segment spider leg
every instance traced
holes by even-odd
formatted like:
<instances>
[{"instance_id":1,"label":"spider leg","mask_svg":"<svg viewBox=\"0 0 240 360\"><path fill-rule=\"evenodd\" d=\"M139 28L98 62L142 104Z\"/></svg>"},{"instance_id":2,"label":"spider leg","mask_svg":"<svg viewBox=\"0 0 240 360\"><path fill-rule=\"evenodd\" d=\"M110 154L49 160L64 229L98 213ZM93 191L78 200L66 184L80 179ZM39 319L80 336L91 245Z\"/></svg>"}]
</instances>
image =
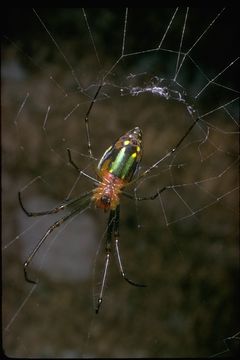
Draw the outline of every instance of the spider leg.
<instances>
[{"instance_id":1,"label":"spider leg","mask_svg":"<svg viewBox=\"0 0 240 360\"><path fill-rule=\"evenodd\" d=\"M59 212L60 210L64 210L65 208L72 207L72 208L77 205L79 208L79 203L81 203L85 198L87 199L92 192L93 191L90 191L85 193L79 198L68 201L50 210L39 212L31 212L26 209L23 204L22 199L21 192L18 192L18 197L20 205L25 214L29 217L43 216L46 215L55 214Z\"/></svg>"},{"instance_id":2,"label":"spider leg","mask_svg":"<svg viewBox=\"0 0 240 360\"><path fill-rule=\"evenodd\" d=\"M79 168L72 159L71 152L69 148L67 148L68 156L70 165L71 164L80 174L81 170Z\"/></svg>"},{"instance_id":3,"label":"spider leg","mask_svg":"<svg viewBox=\"0 0 240 360\"><path fill-rule=\"evenodd\" d=\"M114 219L114 235L116 251L120 272L124 280L125 280L130 284L134 286L141 287L146 287L147 285L137 283L131 280L126 276L124 272L120 255L118 243L119 243L119 229L120 211L120 205L118 205L115 212L116 212L116 215Z\"/></svg>"},{"instance_id":4,"label":"spider leg","mask_svg":"<svg viewBox=\"0 0 240 360\"><path fill-rule=\"evenodd\" d=\"M110 259L111 245L112 236L114 220L116 211L111 209L108 221L107 234L106 245L105 252L106 250L106 255L104 271L103 276L100 293L98 298L96 310L95 309L96 314L98 314L101 304L102 304L103 292L105 285L106 277Z\"/></svg>"},{"instance_id":5,"label":"spider leg","mask_svg":"<svg viewBox=\"0 0 240 360\"><path fill-rule=\"evenodd\" d=\"M92 177L83 171L79 169L79 168L73 160L72 157L71 152L69 148L67 148L68 158L69 158L69 162L78 172L79 173L82 175L83 175L89 179L93 181L97 184L101 183L100 182L100 181Z\"/></svg>"},{"instance_id":6,"label":"spider leg","mask_svg":"<svg viewBox=\"0 0 240 360\"><path fill-rule=\"evenodd\" d=\"M153 169L157 168L159 164L165 160L167 158L173 155L183 142L198 122L200 119L200 117L197 117L195 121L191 124L185 133L180 139L177 143L168 153L155 163L146 170L136 178L129 183L128 185L130 185L138 181L148 175Z\"/></svg>"},{"instance_id":7,"label":"spider leg","mask_svg":"<svg viewBox=\"0 0 240 360\"><path fill-rule=\"evenodd\" d=\"M36 284L37 282L29 278L27 271L28 267L39 249L48 237L56 228L60 226L69 219L77 214L81 211L82 211L85 205L90 203L90 194L93 192L89 192L87 193L82 195L80 198L73 200L67 204L63 205L60 205L64 208L68 206L72 207L72 211L67 215L58 220L52 225L51 225L32 251L27 259L24 263L23 270L24 268L24 276L26 281L31 283ZM28 216L33 216L44 215L45 213L50 214L53 212L37 213L30 213L26 212L26 214L31 214ZM57 208L56 208L52 210L59 209Z\"/></svg>"},{"instance_id":8,"label":"spider leg","mask_svg":"<svg viewBox=\"0 0 240 360\"><path fill-rule=\"evenodd\" d=\"M85 116L85 123L86 131L87 141L88 149L90 157L91 158L93 158L91 146L90 135L89 125L89 121L88 121L90 113L94 104L95 104L96 99L103 85L102 83L101 83L98 88L92 100L88 110Z\"/></svg>"},{"instance_id":9,"label":"spider leg","mask_svg":"<svg viewBox=\"0 0 240 360\"><path fill-rule=\"evenodd\" d=\"M62 204L56 207L51 210L40 212L29 212L24 206L22 201L21 192L18 192L18 197L20 205L25 214L30 217L40 216L52 214L59 212L59 211L64 209L67 205L68 204Z\"/></svg>"},{"instance_id":10,"label":"spider leg","mask_svg":"<svg viewBox=\"0 0 240 360\"><path fill-rule=\"evenodd\" d=\"M91 141L89 125L89 116L92 109L95 103L101 89L103 85L103 83L101 83L98 87L96 92L91 102L84 119L85 123L86 133L89 156L91 159L98 160L93 157L91 145ZM67 150L70 164L80 173L89 178L93 180L98 183L100 183L98 181L92 178L88 175L79 169L78 167L72 159L71 153L69 147Z\"/></svg>"},{"instance_id":11,"label":"spider leg","mask_svg":"<svg viewBox=\"0 0 240 360\"><path fill-rule=\"evenodd\" d=\"M159 190L155 193L152 195L145 197L136 197L133 195L126 192L122 192L122 194L126 197L131 198L129 199L140 201L149 200L153 200L159 196L159 194L160 194L169 188L170 187L166 186Z\"/></svg>"}]
</instances>

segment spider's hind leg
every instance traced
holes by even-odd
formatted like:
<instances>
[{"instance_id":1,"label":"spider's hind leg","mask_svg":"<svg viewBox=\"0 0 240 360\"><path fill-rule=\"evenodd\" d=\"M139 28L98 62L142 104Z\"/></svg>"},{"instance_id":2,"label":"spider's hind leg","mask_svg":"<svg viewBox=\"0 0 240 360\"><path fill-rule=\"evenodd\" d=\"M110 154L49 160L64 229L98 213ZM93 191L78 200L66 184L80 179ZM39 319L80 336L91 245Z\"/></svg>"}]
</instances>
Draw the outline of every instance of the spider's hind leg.
<instances>
[{"instance_id":1,"label":"spider's hind leg","mask_svg":"<svg viewBox=\"0 0 240 360\"><path fill-rule=\"evenodd\" d=\"M157 190L157 192L149 196L139 197L137 197L131 194L126 192L122 192L122 193L124 196L129 198L133 200L140 201L150 200L154 200L163 192L169 188L169 186L166 186L164 187L159 190Z\"/></svg>"}]
</instances>

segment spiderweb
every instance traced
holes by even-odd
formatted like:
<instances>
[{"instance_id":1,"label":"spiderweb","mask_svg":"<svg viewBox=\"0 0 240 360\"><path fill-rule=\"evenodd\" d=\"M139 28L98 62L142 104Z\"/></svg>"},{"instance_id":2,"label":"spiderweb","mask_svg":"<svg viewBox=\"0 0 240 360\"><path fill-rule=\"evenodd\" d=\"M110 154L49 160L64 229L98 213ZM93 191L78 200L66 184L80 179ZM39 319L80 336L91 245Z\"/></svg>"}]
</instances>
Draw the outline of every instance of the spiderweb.
<instances>
[{"instance_id":1,"label":"spiderweb","mask_svg":"<svg viewBox=\"0 0 240 360\"><path fill-rule=\"evenodd\" d=\"M3 222L3 347L7 356L36 357L68 357L209 356L222 350L222 341L238 331L236 318L238 298L237 290L238 246L237 241L238 207L238 117L239 93L236 81L238 58L235 47L237 19L232 9L174 9L161 8L157 9L58 9L24 10L20 13L12 8L6 14L5 30L2 68ZM151 195L165 186L166 190L153 201L143 202L122 199L120 230L120 249L125 271L130 277L148 284L147 289L138 289L127 285L120 277L113 253L102 307L98 317L94 313L94 301L101 283L104 260L104 235L106 231L107 216L99 211L87 208L53 234L31 264L31 271L41 281L33 287L24 281L22 265L37 242L47 229L59 216L55 215L27 219L18 205L17 192L21 190L25 206L32 211L41 211L52 208L66 199L74 197L93 187L93 183L75 171L69 164L66 149L70 148L75 161L82 171L96 178L93 166L98 162L89 158L84 118L97 88L103 80L103 86L90 115L90 133L93 156L97 160L120 135L137 125L143 130L144 154L139 173L146 172L146 176L133 184L130 189L136 197ZM177 150L168 156L189 127L199 117L198 122Z\"/></svg>"}]
</instances>

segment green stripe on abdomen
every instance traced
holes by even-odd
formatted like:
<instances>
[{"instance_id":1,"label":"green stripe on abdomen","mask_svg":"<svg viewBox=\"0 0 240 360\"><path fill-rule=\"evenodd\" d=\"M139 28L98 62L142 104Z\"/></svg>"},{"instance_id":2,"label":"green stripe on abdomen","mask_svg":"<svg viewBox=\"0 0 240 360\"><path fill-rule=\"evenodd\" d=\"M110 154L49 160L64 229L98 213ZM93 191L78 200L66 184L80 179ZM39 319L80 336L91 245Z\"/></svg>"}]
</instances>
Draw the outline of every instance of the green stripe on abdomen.
<instances>
[{"instance_id":1,"label":"green stripe on abdomen","mask_svg":"<svg viewBox=\"0 0 240 360\"><path fill-rule=\"evenodd\" d=\"M133 175L135 170L138 163L137 154L132 146L124 146L118 153L115 159L110 165L109 172L113 174L121 179L128 181L130 181Z\"/></svg>"}]
</instances>

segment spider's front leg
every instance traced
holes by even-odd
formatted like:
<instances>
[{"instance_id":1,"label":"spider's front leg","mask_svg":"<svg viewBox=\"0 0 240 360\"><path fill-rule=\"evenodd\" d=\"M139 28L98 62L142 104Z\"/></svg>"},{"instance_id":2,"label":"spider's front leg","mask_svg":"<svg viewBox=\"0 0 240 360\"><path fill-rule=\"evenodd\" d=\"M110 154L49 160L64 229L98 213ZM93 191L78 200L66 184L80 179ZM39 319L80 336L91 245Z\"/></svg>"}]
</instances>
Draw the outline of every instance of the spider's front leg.
<instances>
[{"instance_id":1,"label":"spider's front leg","mask_svg":"<svg viewBox=\"0 0 240 360\"><path fill-rule=\"evenodd\" d=\"M119 250L119 244L118 246L119 240L119 230L120 212L120 205L118 205L116 209L116 215L114 221L114 235L115 243L117 258L119 266L120 272L123 278L130 284L134 286L141 287L146 287L147 285L137 283L131 280L126 276L124 271L123 268Z\"/></svg>"},{"instance_id":2,"label":"spider's front leg","mask_svg":"<svg viewBox=\"0 0 240 360\"><path fill-rule=\"evenodd\" d=\"M49 228L44 235L39 241L27 259L24 263L24 276L26 281L33 284L36 284L36 281L32 280L28 275L27 269L35 255L39 249L48 237L56 228L60 226L66 221L73 216L81 212L84 208L84 207L89 205L91 201L92 191L88 191L78 198L68 201L64 204L58 206L51 210L42 212L29 212L23 205L21 197L21 193L18 194L19 198L20 206L27 216L31 217L47 215L56 213L67 208L69 209L70 213L57 221L52 225Z\"/></svg>"},{"instance_id":3,"label":"spider's front leg","mask_svg":"<svg viewBox=\"0 0 240 360\"><path fill-rule=\"evenodd\" d=\"M31 212L27 210L23 204L21 194L21 192L18 192L18 197L20 205L25 214L29 217L42 216L46 215L55 214L59 212L59 211L64 209L67 205L66 204L62 204L50 210L39 212Z\"/></svg>"},{"instance_id":4,"label":"spider's front leg","mask_svg":"<svg viewBox=\"0 0 240 360\"><path fill-rule=\"evenodd\" d=\"M123 268L119 250L118 241L119 243L119 230L120 210L120 206L118 205L116 209L117 210L111 210L110 213L108 221L108 228L107 233L106 246L105 250L106 252L106 256L104 270L102 283L99 297L97 302L96 313L96 315L99 311L103 298L103 292L105 285L107 272L109 264L110 259L111 247L112 235L114 235L116 252L118 262L119 266L120 272L124 280L125 280L130 284L134 286L141 287L146 287L146 285L137 283L131 280L126 276L124 271Z\"/></svg>"},{"instance_id":5,"label":"spider's front leg","mask_svg":"<svg viewBox=\"0 0 240 360\"><path fill-rule=\"evenodd\" d=\"M104 270L101 288L97 303L97 306L95 310L96 314L98 314L101 304L102 304L103 292L105 284L108 267L109 265L111 248L112 232L113 232L114 220L116 215L116 211L111 209L108 221L107 229L106 248L105 246L106 256Z\"/></svg>"},{"instance_id":6,"label":"spider's front leg","mask_svg":"<svg viewBox=\"0 0 240 360\"><path fill-rule=\"evenodd\" d=\"M56 228L60 226L66 221L70 218L75 215L80 211L78 210L76 210L74 211L68 215L62 218L57 221L52 225L49 228L44 235L39 241L31 253L28 258L24 263L24 276L26 281L30 283L34 284L38 283L30 278L29 278L27 270L29 266L35 255L45 241L48 237Z\"/></svg>"}]
</instances>

